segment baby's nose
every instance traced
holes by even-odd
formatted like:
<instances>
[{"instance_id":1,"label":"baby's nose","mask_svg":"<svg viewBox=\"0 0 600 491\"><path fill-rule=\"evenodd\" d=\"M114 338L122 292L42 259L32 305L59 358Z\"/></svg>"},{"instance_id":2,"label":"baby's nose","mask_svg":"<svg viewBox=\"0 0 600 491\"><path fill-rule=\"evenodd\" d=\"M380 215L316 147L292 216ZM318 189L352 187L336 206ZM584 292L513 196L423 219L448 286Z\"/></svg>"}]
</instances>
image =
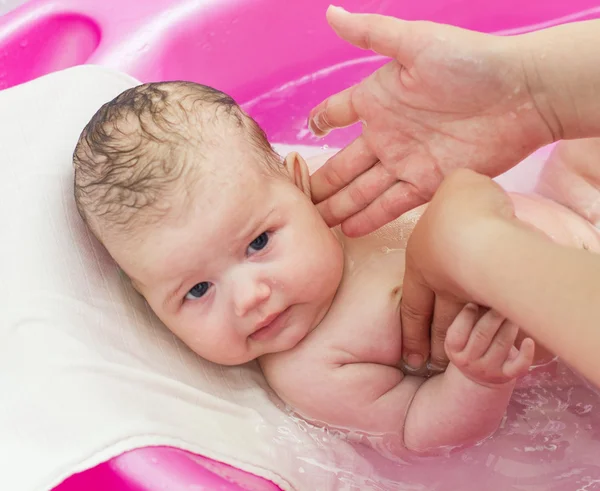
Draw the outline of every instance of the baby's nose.
<instances>
[{"instance_id":1,"label":"baby's nose","mask_svg":"<svg viewBox=\"0 0 600 491\"><path fill-rule=\"evenodd\" d=\"M234 303L236 316L243 317L256 308L269 298L271 293L271 288L265 282L252 281L240 283L235 293Z\"/></svg>"}]
</instances>

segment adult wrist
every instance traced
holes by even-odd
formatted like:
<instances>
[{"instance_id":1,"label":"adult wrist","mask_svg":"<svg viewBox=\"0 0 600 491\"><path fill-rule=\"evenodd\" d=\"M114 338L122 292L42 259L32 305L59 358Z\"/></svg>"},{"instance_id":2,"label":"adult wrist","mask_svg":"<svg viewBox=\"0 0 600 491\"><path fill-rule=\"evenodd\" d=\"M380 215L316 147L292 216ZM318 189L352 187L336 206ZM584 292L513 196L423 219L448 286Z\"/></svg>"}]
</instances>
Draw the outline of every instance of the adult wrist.
<instances>
[{"instance_id":1,"label":"adult wrist","mask_svg":"<svg viewBox=\"0 0 600 491\"><path fill-rule=\"evenodd\" d=\"M533 104L551 136L550 143L563 139L574 139L600 136L600 120L597 116L600 110L600 57L596 48L600 43L600 20L567 24L512 37L510 41L515 51L521 58L525 83Z\"/></svg>"}]
</instances>

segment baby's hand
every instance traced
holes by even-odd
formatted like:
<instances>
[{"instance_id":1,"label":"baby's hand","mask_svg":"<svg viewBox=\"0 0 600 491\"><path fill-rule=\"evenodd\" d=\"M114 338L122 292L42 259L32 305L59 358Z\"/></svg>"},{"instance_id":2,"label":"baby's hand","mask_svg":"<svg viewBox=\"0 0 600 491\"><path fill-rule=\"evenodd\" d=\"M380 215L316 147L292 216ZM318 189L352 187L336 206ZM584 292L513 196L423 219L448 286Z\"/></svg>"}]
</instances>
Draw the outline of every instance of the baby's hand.
<instances>
[{"instance_id":1,"label":"baby's hand","mask_svg":"<svg viewBox=\"0 0 600 491\"><path fill-rule=\"evenodd\" d=\"M519 331L517 326L491 309L480 316L477 306L468 303L457 316L448 330L445 344L447 353L450 360L466 377L479 384L492 387L510 382L527 373L534 356L534 341L529 338L524 339L519 349L515 348L514 343Z\"/></svg>"}]
</instances>

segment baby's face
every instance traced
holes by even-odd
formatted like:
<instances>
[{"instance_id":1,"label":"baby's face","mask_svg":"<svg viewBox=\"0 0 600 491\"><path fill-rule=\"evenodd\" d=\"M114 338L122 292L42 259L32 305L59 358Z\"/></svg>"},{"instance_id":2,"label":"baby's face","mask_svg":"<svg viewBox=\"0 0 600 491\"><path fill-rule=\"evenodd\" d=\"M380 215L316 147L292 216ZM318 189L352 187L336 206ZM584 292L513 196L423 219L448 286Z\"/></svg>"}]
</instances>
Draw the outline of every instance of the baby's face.
<instances>
[{"instance_id":1,"label":"baby's face","mask_svg":"<svg viewBox=\"0 0 600 491\"><path fill-rule=\"evenodd\" d=\"M229 365L245 363L262 355L291 349L319 323L329 308L341 280L343 268L343 255L340 242L324 222L309 198L296 186L291 178L265 176L252 162L225 173L216 166L214 172L200 178L185 209L174 209L171 215L158 224L134 246L106 245L113 256L132 280L154 311L167 327L197 353L208 360ZM227 158L248 159L247 154L231 149Z\"/></svg>"}]
</instances>

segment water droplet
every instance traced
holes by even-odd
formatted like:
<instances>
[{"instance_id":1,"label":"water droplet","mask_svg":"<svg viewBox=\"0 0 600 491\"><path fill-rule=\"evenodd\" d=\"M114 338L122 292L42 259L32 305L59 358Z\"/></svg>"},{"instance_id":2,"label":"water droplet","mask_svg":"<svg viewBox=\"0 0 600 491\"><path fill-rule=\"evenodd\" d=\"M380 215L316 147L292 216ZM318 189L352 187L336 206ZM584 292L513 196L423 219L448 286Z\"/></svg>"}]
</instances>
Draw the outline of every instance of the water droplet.
<instances>
[{"instance_id":1,"label":"water droplet","mask_svg":"<svg viewBox=\"0 0 600 491\"><path fill-rule=\"evenodd\" d=\"M299 141L307 137L311 136L311 135L310 131L306 128L303 128L299 130L296 136L297 140L299 140Z\"/></svg>"},{"instance_id":2,"label":"water droplet","mask_svg":"<svg viewBox=\"0 0 600 491\"><path fill-rule=\"evenodd\" d=\"M19 45L23 48L27 46L28 45L28 41L26 40L22 40Z\"/></svg>"}]
</instances>

